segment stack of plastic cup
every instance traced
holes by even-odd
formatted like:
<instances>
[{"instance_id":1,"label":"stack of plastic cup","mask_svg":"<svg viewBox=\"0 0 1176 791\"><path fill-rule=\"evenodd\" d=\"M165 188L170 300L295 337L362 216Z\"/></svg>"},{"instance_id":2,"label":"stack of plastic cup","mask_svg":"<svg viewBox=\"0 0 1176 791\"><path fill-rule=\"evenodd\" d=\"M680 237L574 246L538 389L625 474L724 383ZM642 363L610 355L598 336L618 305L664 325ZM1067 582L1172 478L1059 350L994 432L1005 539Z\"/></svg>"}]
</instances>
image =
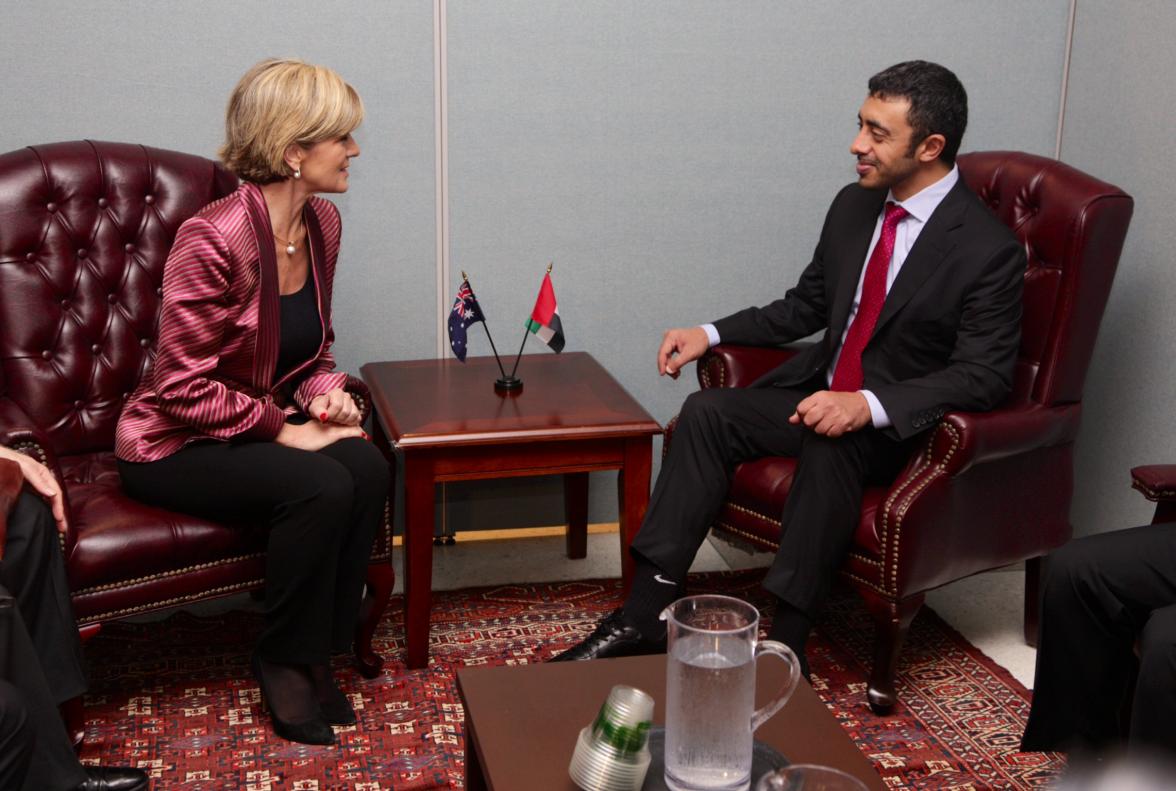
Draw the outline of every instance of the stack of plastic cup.
<instances>
[{"instance_id":1,"label":"stack of plastic cup","mask_svg":"<svg viewBox=\"0 0 1176 791\"><path fill-rule=\"evenodd\" d=\"M570 777L583 791L640 791L651 760L648 741L654 705L653 699L643 691L629 686L619 685L613 687L595 720L581 731L569 768Z\"/></svg>"}]
</instances>

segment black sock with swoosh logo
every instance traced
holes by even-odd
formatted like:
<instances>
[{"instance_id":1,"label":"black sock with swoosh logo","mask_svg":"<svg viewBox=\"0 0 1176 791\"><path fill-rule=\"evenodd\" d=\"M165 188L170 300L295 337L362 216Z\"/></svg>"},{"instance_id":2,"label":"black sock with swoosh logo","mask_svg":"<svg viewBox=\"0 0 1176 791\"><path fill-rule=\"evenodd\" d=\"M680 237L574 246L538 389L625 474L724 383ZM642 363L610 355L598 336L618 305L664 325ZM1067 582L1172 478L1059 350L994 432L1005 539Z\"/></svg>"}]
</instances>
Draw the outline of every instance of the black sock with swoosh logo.
<instances>
[{"instance_id":1,"label":"black sock with swoosh logo","mask_svg":"<svg viewBox=\"0 0 1176 791\"><path fill-rule=\"evenodd\" d=\"M683 587L681 583L668 577L657 567L643 558L637 557L633 586L623 605L625 620L640 631L646 640L663 640L666 630L665 623L658 618L664 609L683 595Z\"/></svg>"}]
</instances>

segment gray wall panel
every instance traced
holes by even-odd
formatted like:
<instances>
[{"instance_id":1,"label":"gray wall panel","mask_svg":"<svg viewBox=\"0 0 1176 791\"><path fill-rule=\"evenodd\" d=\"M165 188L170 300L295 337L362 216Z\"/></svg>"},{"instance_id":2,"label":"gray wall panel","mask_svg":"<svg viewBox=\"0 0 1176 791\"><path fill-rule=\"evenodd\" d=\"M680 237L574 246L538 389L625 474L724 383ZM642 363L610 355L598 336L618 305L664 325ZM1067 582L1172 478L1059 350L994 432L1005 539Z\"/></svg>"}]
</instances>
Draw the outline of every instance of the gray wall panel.
<instances>
[{"instance_id":1,"label":"gray wall panel","mask_svg":"<svg viewBox=\"0 0 1176 791\"><path fill-rule=\"evenodd\" d=\"M136 142L214 157L223 136L224 105L237 79L251 64L267 56L291 56L331 66L358 88L369 113L357 136L363 151L353 170L351 191L334 199L343 213L344 238L335 297L336 351L341 366L354 372L364 360L431 356L435 341L435 252L432 3L290 1L280 5L260 2L69 2L54 0L37 3L5 2L0 27L0 71L3 75L0 152L35 143L88 138Z\"/></svg>"},{"instance_id":2,"label":"gray wall panel","mask_svg":"<svg viewBox=\"0 0 1176 791\"><path fill-rule=\"evenodd\" d=\"M708 320L782 294L808 261L825 210L836 189L854 177L849 149L868 76L893 62L918 57L944 62L958 73L970 93L972 121L964 148L1014 148L1049 154L1053 151L1067 18L1065 1L1038 4L906 2L901 13L870 14L864 23L858 3L693 2L569 4L522 0L489 3L449 0L450 183L453 275L469 270L499 348L514 351L546 262L555 259L553 279L570 348L591 351L660 422L668 420L694 386L692 370L677 383L657 380L653 355L666 327ZM594 482L592 519L615 518L614 488ZM490 353L483 332L473 329L472 354ZM532 510L517 517L550 523L555 518ZM463 500L461 487L449 487L456 505Z\"/></svg>"},{"instance_id":3,"label":"gray wall panel","mask_svg":"<svg viewBox=\"0 0 1176 791\"><path fill-rule=\"evenodd\" d=\"M1176 103L1176 54L1171 45L1171 32L1176 29L1176 5L1162 0L1124 4L1082 1L1078 5L1062 159L1126 190L1136 199L1135 213L1100 334L1086 387L1073 520L1078 534L1118 529L1150 521L1153 506L1129 488L1129 468L1140 464L1176 462L1176 429L1171 406L1176 376L1169 361L1176 332L1176 278L1172 277L1176 230L1172 217L1176 193L1163 153L1171 147L1172 108Z\"/></svg>"}]
</instances>

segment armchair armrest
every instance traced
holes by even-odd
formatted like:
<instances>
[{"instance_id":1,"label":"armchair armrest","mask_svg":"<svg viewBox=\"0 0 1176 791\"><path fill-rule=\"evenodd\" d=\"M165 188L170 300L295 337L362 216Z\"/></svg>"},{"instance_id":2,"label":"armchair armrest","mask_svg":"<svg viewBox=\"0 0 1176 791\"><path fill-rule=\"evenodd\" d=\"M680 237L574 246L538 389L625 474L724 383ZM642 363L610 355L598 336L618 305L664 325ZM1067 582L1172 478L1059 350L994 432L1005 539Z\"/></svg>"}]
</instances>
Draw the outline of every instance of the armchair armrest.
<instances>
[{"instance_id":1,"label":"armchair armrest","mask_svg":"<svg viewBox=\"0 0 1176 791\"><path fill-rule=\"evenodd\" d=\"M951 412L944 415L934 432L930 446L930 464L942 465L947 474L958 475L973 466L1040 449L1074 442L1080 425L1081 410L1079 404L1051 407L1032 404L1015 408L973 413Z\"/></svg>"},{"instance_id":2,"label":"armchair armrest","mask_svg":"<svg viewBox=\"0 0 1176 791\"><path fill-rule=\"evenodd\" d=\"M745 387L798 353L805 346L800 344L786 347L764 347L729 344L718 344L706 352L697 362L696 371L701 388L718 387Z\"/></svg>"},{"instance_id":3,"label":"armchair armrest","mask_svg":"<svg viewBox=\"0 0 1176 791\"><path fill-rule=\"evenodd\" d=\"M372 409L372 401L369 388L362 380L349 374L344 390L350 394L355 402L361 413L361 424L367 421Z\"/></svg>"},{"instance_id":4,"label":"armchair armrest","mask_svg":"<svg viewBox=\"0 0 1176 791\"><path fill-rule=\"evenodd\" d=\"M23 475L19 465L15 462L8 459L0 459L0 559L3 559L6 542L7 518L12 507L20 493L23 482Z\"/></svg>"},{"instance_id":5,"label":"armchair armrest","mask_svg":"<svg viewBox=\"0 0 1176 791\"><path fill-rule=\"evenodd\" d=\"M1070 460L1080 421L1080 404L1050 407L1033 404L983 413L948 413L888 491L877 513L875 527L880 544L888 593L903 598L968 575L1043 554L1067 541L1072 531L1069 521L1056 515L1067 513L1073 485Z\"/></svg>"},{"instance_id":6,"label":"armchair armrest","mask_svg":"<svg viewBox=\"0 0 1176 791\"><path fill-rule=\"evenodd\" d=\"M1134 467L1131 471L1132 479L1132 487L1139 491L1149 500L1156 502L1167 502L1176 501L1176 465L1146 465Z\"/></svg>"}]
</instances>

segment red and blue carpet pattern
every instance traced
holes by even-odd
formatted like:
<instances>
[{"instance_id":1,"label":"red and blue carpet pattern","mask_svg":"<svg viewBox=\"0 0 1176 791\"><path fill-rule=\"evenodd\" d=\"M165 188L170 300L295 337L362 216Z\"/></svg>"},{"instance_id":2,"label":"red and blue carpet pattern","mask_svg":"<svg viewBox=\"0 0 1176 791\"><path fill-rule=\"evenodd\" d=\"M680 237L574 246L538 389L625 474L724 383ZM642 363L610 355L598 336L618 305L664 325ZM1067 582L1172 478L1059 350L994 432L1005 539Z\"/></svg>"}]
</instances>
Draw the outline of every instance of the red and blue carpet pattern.
<instances>
[{"instance_id":1,"label":"red and blue carpet pattern","mask_svg":"<svg viewBox=\"0 0 1176 791\"><path fill-rule=\"evenodd\" d=\"M407 673L401 661L403 641L399 599L377 637L377 647L389 661L382 677L366 681L339 660L339 681L360 715L358 726L338 729L337 747L306 747L274 736L247 664L261 616L246 611L201 618L181 612L161 622L110 625L88 647L92 679L86 702L86 741L82 761L138 765L152 773L154 789L269 791L347 789L373 791L463 788L464 768L462 713L455 687L455 671L463 666L517 664L542 661L575 641L620 600L619 580L501 586L433 594L432 661L427 669ZM892 789L985 789L1028 788L1046 784L1063 766L1056 755L1018 753L1017 746L1028 709L1026 690L927 609L915 621L900 670L900 705L892 717L875 717L864 702L873 626L859 601L846 592L835 596L809 648L814 687ZM758 584L761 571L701 575L691 579L691 592L720 592L747 598L768 614L768 598Z\"/></svg>"}]
</instances>

